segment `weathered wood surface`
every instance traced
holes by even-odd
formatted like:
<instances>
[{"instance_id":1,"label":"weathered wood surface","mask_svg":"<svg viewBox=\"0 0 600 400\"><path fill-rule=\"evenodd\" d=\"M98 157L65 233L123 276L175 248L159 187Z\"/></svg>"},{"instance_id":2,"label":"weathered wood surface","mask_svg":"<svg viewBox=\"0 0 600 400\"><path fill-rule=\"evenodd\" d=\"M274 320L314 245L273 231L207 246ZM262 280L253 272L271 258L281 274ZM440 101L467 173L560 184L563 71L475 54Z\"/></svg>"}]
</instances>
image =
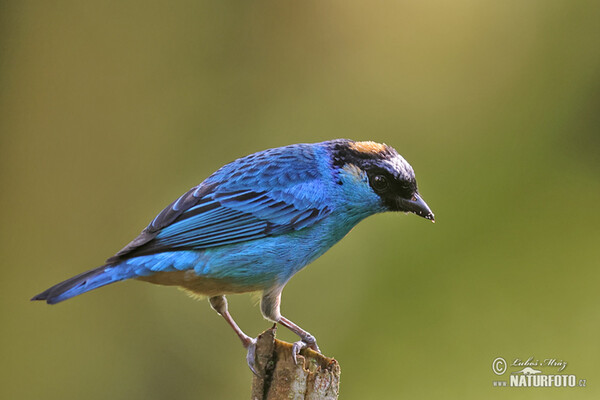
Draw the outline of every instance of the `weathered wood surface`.
<instances>
[{"instance_id":1,"label":"weathered wood surface","mask_svg":"<svg viewBox=\"0 0 600 400\"><path fill-rule=\"evenodd\" d=\"M310 349L304 348L297 357L298 364L295 364L292 358L292 344L275 339L276 326L260 334L257 339L256 360L255 368L260 376L254 375L253 379L251 400L266 400L283 399L306 400L338 400L340 377L340 366L335 359L326 357Z\"/></svg>"}]
</instances>

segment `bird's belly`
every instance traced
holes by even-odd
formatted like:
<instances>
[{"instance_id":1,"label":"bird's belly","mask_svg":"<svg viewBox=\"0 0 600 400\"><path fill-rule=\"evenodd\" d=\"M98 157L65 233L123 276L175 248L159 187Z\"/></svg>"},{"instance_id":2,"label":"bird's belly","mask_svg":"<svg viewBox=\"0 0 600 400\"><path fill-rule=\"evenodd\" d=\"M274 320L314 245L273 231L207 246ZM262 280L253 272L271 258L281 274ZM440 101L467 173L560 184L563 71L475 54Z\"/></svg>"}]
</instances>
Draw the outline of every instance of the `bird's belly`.
<instances>
[{"instance_id":1,"label":"bird's belly","mask_svg":"<svg viewBox=\"0 0 600 400\"><path fill-rule=\"evenodd\" d=\"M199 276L191 269L186 271L170 271L158 272L152 275L139 277L136 279L156 284L172 286L179 286L196 294L208 296L214 296L226 294L244 293L256 291L264 289L261 285L254 285L246 283L233 281L227 278L214 278Z\"/></svg>"}]
</instances>

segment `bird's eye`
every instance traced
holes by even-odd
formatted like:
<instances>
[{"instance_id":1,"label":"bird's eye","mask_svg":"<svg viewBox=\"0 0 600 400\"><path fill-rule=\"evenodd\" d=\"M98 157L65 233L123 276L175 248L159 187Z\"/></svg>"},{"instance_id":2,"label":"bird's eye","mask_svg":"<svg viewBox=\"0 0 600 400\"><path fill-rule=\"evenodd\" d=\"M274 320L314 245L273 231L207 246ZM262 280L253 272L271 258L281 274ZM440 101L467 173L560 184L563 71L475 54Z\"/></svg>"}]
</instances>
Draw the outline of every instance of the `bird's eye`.
<instances>
[{"instance_id":1,"label":"bird's eye","mask_svg":"<svg viewBox=\"0 0 600 400\"><path fill-rule=\"evenodd\" d=\"M372 180L371 184L372 184L373 189L379 192L382 192L388 189L389 185L388 179L385 176L381 175L375 175Z\"/></svg>"}]
</instances>

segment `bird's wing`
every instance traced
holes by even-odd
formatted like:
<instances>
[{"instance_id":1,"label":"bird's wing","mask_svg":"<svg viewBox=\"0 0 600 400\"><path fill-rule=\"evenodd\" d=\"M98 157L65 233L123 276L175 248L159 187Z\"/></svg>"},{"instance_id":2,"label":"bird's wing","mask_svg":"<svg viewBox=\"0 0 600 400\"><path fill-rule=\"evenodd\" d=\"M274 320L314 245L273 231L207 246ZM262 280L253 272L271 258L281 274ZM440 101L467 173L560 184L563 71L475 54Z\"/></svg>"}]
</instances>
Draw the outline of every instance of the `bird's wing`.
<instances>
[{"instance_id":1,"label":"bird's wing","mask_svg":"<svg viewBox=\"0 0 600 400\"><path fill-rule=\"evenodd\" d=\"M108 259L107 263L115 263L132 257L176 250L202 249L236 243L299 230L313 225L331 213L331 209L326 204L323 183L316 179L293 180L284 185L266 185L266 190L246 189L237 184L233 185L210 179L190 190L162 211L140 235L114 256Z\"/></svg>"}]
</instances>

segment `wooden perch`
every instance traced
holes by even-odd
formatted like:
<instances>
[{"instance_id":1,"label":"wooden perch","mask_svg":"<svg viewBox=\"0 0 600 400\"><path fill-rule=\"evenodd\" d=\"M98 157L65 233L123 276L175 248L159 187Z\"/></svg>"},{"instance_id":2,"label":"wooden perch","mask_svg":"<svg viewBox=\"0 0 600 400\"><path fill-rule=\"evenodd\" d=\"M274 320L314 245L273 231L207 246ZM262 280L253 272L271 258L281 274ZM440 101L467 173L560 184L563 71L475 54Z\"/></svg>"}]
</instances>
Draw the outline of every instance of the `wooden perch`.
<instances>
[{"instance_id":1,"label":"wooden perch","mask_svg":"<svg viewBox=\"0 0 600 400\"><path fill-rule=\"evenodd\" d=\"M340 377L340 366L335 359L326 357L308 348L303 348L297 358L297 366L292 359L292 344L275 339L276 326L258 335L255 362L255 367L260 377L255 375L253 379L251 400L295 399L302 400L334 400L338 398Z\"/></svg>"}]
</instances>

